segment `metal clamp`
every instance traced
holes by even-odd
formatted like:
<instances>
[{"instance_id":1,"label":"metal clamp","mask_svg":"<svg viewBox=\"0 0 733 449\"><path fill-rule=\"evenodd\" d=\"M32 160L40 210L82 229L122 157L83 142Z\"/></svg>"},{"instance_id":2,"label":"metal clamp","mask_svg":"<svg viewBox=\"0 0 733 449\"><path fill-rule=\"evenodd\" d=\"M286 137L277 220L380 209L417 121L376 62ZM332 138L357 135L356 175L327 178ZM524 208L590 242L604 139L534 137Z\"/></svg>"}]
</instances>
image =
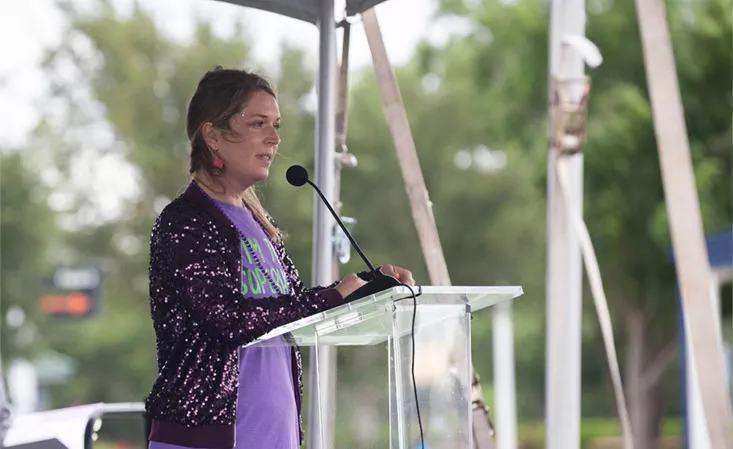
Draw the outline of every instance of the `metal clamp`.
<instances>
[{"instance_id":1,"label":"metal clamp","mask_svg":"<svg viewBox=\"0 0 733 449\"><path fill-rule=\"evenodd\" d=\"M551 111L552 137L551 147L559 154L575 154L581 152L585 136L587 113L587 105L590 88L590 77L586 77L579 79L565 79L553 78L551 85L552 89Z\"/></svg>"},{"instance_id":2,"label":"metal clamp","mask_svg":"<svg viewBox=\"0 0 733 449\"><path fill-rule=\"evenodd\" d=\"M338 261L343 265L349 262L351 255L351 245L349 240L341 228L337 224L333 228L333 240L334 252ZM342 216L341 219L347 229L351 232L357 222L356 218Z\"/></svg>"},{"instance_id":3,"label":"metal clamp","mask_svg":"<svg viewBox=\"0 0 733 449\"><path fill-rule=\"evenodd\" d=\"M338 164L339 168L343 167L347 167L352 168L357 166L358 162L356 156L352 153L349 152L347 147L345 144L341 146L340 151L335 151L335 163Z\"/></svg>"}]
</instances>

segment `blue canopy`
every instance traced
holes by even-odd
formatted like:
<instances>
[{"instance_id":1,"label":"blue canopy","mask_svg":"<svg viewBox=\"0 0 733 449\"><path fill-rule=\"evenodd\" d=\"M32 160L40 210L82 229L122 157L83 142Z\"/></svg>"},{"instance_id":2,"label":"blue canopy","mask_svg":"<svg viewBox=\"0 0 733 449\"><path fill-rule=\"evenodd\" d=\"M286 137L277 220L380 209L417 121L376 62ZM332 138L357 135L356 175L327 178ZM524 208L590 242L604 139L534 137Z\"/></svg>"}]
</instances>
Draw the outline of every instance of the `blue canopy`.
<instances>
[{"instance_id":1,"label":"blue canopy","mask_svg":"<svg viewBox=\"0 0 733 449\"><path fill-rule=\"evenodd\" d=\"M719 269L724 269L728 268L733 269L733 228L729 228L706 236L705 240L710 267L714 270ZM674 248L668 247L668 256L674 264Z\"/></svg>"},{"instance_id":2,"label":"blue canopy","mask_svg":"<svg viewBox=\"0 0 733 449\"><path fill-rule=\"evenodd\" d=\"M713 268L733 268L733 228L707 237L706 239L706 243L710 265Z\"/></svg>"}]
</instances>

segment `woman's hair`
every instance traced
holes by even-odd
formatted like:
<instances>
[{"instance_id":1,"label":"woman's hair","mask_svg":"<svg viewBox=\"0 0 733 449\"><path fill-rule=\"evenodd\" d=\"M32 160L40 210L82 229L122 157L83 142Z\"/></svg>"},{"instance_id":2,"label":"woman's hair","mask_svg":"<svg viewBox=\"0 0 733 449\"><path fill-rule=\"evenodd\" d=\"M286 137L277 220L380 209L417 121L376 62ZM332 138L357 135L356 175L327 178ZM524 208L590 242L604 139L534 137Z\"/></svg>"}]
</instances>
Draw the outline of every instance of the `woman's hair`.
<instances>
[{"instance_id":1,"label":"woman's hair","mask_svg":"<svg viewBox=\"0 0 733 449\"><path fill-rule=\"evenodd\" d=\"M194 94L189 103L186 126L191 148L189 173L194 174L205 170L213 180L221 174L221 170L214 166L212 154L202 135L204 123L211 122L215 128L225 131L231 131L230 119L241 111L254 93L265 92L277 98L275 91L269 82L261 76L244 70L227 69L217 66L202 77ZM261 222L269 236L276 241L281 240L281 235L259 200L253 185L245 191L242 198L246 206L252 210L257 219Z\"/></svg>"}]
</instances>

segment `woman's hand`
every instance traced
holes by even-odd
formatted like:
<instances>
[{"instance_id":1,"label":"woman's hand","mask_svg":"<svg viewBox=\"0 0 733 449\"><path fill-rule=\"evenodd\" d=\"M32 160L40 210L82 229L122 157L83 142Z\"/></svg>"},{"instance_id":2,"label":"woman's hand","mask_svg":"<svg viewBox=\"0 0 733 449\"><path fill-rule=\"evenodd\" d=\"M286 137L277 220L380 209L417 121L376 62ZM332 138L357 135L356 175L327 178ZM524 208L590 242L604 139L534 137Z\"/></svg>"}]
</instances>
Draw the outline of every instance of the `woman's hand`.
<instances>
[{"instance_id":1,"label":"woman's hand","mask_svg":"<svg viewBox=\"0 0 733 449\"><path fill-rule=\"evenodd\" d=\"M343 298L345 298L350 294L360 287L367 283L355 274L348 274L342 281L336 285L335 289L340 293Z\"/></svg>"},{"instance_id":2,"label":"woman's hand","mask_svg":"<svg viewBox=\"0 0 733 449\"><path fill-rule=\"evenodd\" d=\"M409 286L415 285L415 283L411 272L403 268L395 266L388 264L381 266L380 270L383 274L391 276L395 278L399 281Z\"/></svg>"},{"instance_id":3,"label":"woman's hand","mask_svg":"<svg viewBox=\"0 0 733 449\"><path fill-rule=\"evenodd\" d=\"M345 298L359 288L367 283L355 274L349 274L340 282L336 285L335 289ZM414 280L410 271L403 268L388 264L387 264L380 267L380 271L384 274L395 278L399 281L409 286L414 286L415 284Z\"/></svg>"}]
</instances>

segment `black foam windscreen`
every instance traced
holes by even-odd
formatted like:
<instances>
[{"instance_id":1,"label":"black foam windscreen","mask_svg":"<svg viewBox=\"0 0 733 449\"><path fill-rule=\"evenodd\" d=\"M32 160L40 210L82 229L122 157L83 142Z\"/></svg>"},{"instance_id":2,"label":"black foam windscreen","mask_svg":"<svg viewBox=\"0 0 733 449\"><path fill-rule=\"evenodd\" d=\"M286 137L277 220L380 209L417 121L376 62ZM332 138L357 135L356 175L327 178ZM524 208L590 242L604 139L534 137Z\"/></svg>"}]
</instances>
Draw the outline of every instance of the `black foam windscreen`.
<instances>
[{"instance_id":1,"label":"black foam windscreen","mask_svg":"<svg viewBox=\"0 0 733 449\"><path fill-rule=\"evenodd\" d=\"M286 178L289 183L294 186L298 187L304 185L308 181L309 177L308 171L303 167L299 165L294 165L289 167L286 173Z\"/></svg>"}]
</instances>

